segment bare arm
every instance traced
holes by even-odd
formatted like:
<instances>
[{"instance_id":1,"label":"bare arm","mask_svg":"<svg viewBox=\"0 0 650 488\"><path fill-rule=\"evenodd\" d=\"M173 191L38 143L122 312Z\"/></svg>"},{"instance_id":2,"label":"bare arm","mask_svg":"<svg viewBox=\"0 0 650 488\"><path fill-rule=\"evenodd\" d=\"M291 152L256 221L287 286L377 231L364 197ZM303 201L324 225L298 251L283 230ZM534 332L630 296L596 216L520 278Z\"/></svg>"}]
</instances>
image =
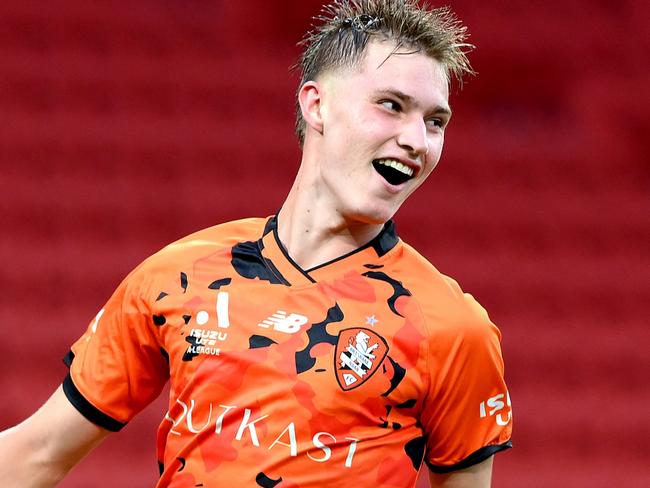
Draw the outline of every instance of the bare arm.
<instances>
[{"instance_id":1,"label":"bare arm","mask_svg":"<svg viewBox=\"0 0 650 488\"><path fill-rule=\"evenodd\" d=\"M445 474L437 474L430 471L430 482L432 488L490 488L491 484L492 467L493 463L493 455L482 462L464 469Z\"/></svg>"},{"instance_id":2,"label":"bare arm","mask_svg":"<svg viewBox=\"0 0 650 488\"><path fill-rule=\"evenodd\" d=\"M4 488L40 488L53 487L87 454L104 440L110 432L95 425L80 414L65 396L60 386L41 408L25 421L14 427L0 433L0 478Z\"/></svg>"}]
</instances>

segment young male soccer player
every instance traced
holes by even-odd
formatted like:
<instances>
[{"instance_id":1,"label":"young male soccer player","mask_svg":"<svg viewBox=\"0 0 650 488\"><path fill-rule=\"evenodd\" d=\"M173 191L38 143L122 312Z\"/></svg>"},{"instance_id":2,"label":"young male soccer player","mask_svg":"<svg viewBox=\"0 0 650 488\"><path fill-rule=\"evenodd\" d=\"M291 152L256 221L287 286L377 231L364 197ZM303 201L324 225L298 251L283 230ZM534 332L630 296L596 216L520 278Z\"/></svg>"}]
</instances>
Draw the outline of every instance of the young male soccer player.
<instances>
[{"instance_id":1,"label":"young male soccer player","mask_svg":"<svg viewBox=\"0 0 650 488\"><path fill-rule=\"evenodd\" d=\"M433 486L486 488L490 484L492 455L510 445L511 413L496 328L475 301L398 237L391 219L408 196L425 181L438 162L451 112L447 101L450 79L471 71L465 56L464 30L447 10L425 11L412 0L335 1L324 24L308 36L302 62L303 77L298 93L298 133L304 152L297 178L278 216L229 222L188 236L147 259L126 278L66 357L70 372L62 386L35 415L2 436L0 478L6 486L51 486L111 431L117 431L158 395L167 379L171 384L169 407L157 436L161 487L218 486L306 487L353 486L413 486L423 462L430 468Z\"/></svg>"}]
</instances>

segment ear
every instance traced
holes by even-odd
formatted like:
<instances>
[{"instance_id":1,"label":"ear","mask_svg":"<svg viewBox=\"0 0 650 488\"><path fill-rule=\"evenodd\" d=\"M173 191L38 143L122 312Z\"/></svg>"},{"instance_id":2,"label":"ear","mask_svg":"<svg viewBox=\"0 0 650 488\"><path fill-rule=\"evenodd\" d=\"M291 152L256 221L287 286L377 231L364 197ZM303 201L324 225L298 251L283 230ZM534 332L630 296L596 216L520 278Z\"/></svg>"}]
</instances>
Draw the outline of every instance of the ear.
<instances>
[{"instance_id":1,"label":"ear","mask_svg":"<svg viewBox=\"0 0 650 488\"><path fill-rule=\"evenodd\" d=\"M298 98L303 118L308 126L320 133L323 133L323 116L322 112L323 92L323 85L315 81L308 81L302 85L298 94Z\"/></svg>"}]
</instances>

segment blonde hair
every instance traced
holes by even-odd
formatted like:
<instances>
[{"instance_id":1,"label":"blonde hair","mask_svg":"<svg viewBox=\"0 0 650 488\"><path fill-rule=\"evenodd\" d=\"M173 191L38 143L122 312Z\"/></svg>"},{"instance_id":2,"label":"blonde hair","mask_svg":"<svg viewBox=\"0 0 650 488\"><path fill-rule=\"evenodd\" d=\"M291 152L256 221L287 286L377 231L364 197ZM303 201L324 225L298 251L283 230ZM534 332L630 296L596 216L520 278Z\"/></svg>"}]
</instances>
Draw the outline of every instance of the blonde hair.
<instances>
[{"instance_id":1,"label":"blonde hair","mask_svg":"<svg viewBox=\"0 0 650 488\"><path fill-rule=\"evenodd\" d=\"M301 58L295 67L301 74L300 89L305 82L314 80L323 72L334 69L355 67L362 60L368 43L374 38L394 41L398 46L406 46L425 53L442 64L450 82L454 78L460 85L464 75L475 74L466 55L474 46L465 42L468 36L465 28L448 7L429 9L428 5L420 6L417 0L335 0L323 8L322 14L313 19L320 24L306 34L300 44L304 48ZM296 99L296 133L302 147L306 126Z\"/></svg>"}]
</instances>

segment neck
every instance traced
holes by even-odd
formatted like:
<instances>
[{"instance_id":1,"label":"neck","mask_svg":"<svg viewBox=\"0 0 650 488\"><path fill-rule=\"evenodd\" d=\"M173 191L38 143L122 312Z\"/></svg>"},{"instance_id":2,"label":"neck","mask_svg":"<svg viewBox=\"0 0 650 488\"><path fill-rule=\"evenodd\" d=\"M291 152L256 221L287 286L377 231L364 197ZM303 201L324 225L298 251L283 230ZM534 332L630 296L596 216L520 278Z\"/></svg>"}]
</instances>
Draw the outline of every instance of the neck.
<instances>
[{"instance_id":1,"label":"neck","mask_svg":"<svg viewBox=\"0 0 650 488\"><path fill-rule=\"evenodd\" d=\"M293 260L303 269L310 269L349 253L368 243L381 232L384 224L370 224L349 219L342 215L328 199L327 192L322 190L317 183L317 179L310 179L301 168L289 194L278 215L278 235L285 248Z\"/></svg>"}]
</instances>

